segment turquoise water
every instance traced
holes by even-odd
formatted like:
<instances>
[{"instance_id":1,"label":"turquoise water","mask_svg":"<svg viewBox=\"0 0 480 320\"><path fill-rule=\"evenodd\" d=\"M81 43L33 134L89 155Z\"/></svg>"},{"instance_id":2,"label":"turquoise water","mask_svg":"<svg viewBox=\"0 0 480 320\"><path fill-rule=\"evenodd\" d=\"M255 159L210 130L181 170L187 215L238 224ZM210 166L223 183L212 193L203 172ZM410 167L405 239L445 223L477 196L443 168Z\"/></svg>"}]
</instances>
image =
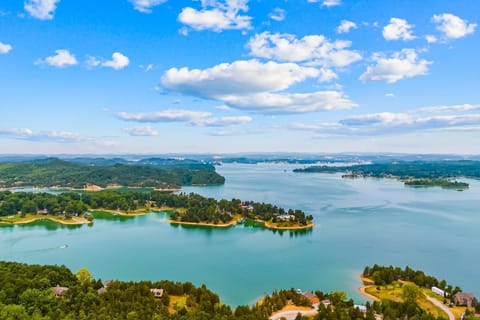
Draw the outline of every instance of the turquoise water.
<instances>
[{"instance_id":1,"label":"turquoise water","mask_svg":"<svg viewBox=\"0 0 480 320\"><path fill-rule=\"evenodd\" d=\"M93 226L67 227L45 222L27 226L0 227L0 259L45 264L64 264L74 270L86 266L96 278L125 280L166 279L192 282L198 285L203 283L221 295L224 302L234 305L252 303L260 296L277 288L321 289L327 291L338 289L346 291L359 302L366 300L356 292L361 284L358 277L365 265L378 264L409 265L460 286L465 290L480 295L480 279L477 274L480 263L480 182L472 180L470 189L462 192L432 188L408 188L393 180L362 179L352 180L341 179L340 175L322 174L293 174L291 165L251 165L229 164L217 168L227 179L225 186L184 188L184 192L194 192L217 198L235 198L268 202L283 206L302 209L315 217L316 226L309 232L278 232L242 225L227 229L175 226L168 224L165 213L154 213L144 216L126 219L118 216L112 218L97 216Z\"/></svg>"}]
</instances>

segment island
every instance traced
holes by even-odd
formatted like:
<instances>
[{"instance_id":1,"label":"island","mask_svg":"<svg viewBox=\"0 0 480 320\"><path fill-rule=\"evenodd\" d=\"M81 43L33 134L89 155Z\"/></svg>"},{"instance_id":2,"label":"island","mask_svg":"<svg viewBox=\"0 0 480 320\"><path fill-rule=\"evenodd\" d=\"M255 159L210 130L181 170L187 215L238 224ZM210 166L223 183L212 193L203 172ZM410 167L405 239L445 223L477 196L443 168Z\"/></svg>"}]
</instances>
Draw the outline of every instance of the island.
<instances>
[{"instance_id":1,"label":"island","mask_svg":"<svg viewBox=\"0 0 480 320\"><path fill-rule=\"evenodd\" d=\"M397 161L377 163L349 165L345 166L311 166L304 168L293 169L297 173L343 173L342 178L363 178L367 177L378 178L387 178L396 179L403 182L405 186L416 187L440 187L446 189L452 189L460 191L468 189L470 184L456 180L460 177L475 179L480 179L480 161L464 160L457 160L453 161Z\"/></svg>"},{"instance_id":2,"label":"island","mask_svg":"<svg viewBox=\"0 0 480 320\"><path fill-rule=\"evenodd\" d=\"M309 229L313 227L313 216L305 214L302 210L284 209L271 204L261 203L250 201L243 202L238 199L227 200L223 199L218 201L212 198L207 198L197 194L174 193L157 191L143 192L108 190L93 192L66 192L60 194L4 191L0 193L0 223L7 224L27 223L45 219L57 222L72 224L92 223L93 217L91 211L101 211L109 213L130 216L145 214L152 211L167 211L170 215L169 221L173 224L184 224L217 227L230 227L243 220L252 220L261 223L265 228L283 230Z\"/></svg>"},{"instance_id":3,"label":"island","mask_svg":"<svg viewBox=\"0 0 480 320\"><path fill-rule=\"evenodd\" d=\"M161 165L155 165L154 160L139 163L134 165L130 163L120 163L101 165L78 163L52 158L20 162L0 163L0 188L37 187L67 189L101 190L107 188L117 188L121 186L133 188L147 188L167 190L180 190L181 186L192 185L219 185L224 184L225 178L216 173L213 166L197 166L192 164L191 168L202 168L201 170L191 169L186 166L176 168L174 164L167 165L163 170Z\"/></svg>"},{"instance_id":4,"label":"island","mask_svg":"<svg viewBox=\"0 0 480 320\"><path fill-rule=\"evenodd\" d=\"M306 320L336 319L355 320L361 319L370 320L382 319L401 320L407 319L432 320L448 319L443 307L455 312L456 307L449 308L424 303L430 301L421 297L422 289L413 287L408 283L403 284L401 298L386 296L378 301L368 301L364 304L357 304L342 291L334 291L327 293L320 290L284 289L276 290L270 294L264 294L254 305L239 305L234 308L222 302L220 296L210 290L204 285L196 286L190 282L175 282L167 280L149 281L96 280L87 268L81 268L74 273L65 266L49 265L33 265L21 263L0 261L0 318L21 320L34 319L50 320L57 319L107 319L178 320L265 320L293 319ZM480 307L477 302L475 306L461 307L463 320L476 320L475 312L479 312ZM459 319L455 313L454 319Z\"/></svg>"}]
</instances>

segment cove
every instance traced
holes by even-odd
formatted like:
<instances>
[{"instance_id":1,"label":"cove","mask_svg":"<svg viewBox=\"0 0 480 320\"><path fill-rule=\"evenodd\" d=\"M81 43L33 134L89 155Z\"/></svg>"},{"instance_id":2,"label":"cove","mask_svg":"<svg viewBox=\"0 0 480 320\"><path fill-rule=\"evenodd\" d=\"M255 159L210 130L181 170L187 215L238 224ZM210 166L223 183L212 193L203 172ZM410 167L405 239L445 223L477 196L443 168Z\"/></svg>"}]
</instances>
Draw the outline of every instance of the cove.
<instances>
[{"instance_id":1,"label":"cove","mask_svg":"<svg viewBox=\"0 0 480 320\"><path fill-rule=\"evenodd\" d=\"M263 294L279 288L301 288L305 290L343 290L360 302L366 300L356 292L361 284L358 277L364 266L376 263L402 266L410 265L476 294L480 295L480 280L477 276L477 268L480 264L480 238L477 234L480 226L480 181L469 180L470 189L460 192L435 188L407 188L397 181L384 179L369 179L347 180L336 174L295 174L290 171L297 166L272 164L256 165L228 164L217 168L219 173L226 177L226 185L211 187L185 187L182 192L195 192L208 197L262 201L289 208L298 208L314 216L316 226L310 231L292 231L276 232L247 224L225 229L190 226L173 226L167 222L165 213L154 213L132 218L116 216L97 216L93 226L62 226L48 222L0 228L0 259L40 264L64 264L74 271L86 266L96 278L131 280L152 279L165 279L194 282L197 286L203 283L219 294L224 302L233 305L252 303Z\"/></svg>"}]
</instances>

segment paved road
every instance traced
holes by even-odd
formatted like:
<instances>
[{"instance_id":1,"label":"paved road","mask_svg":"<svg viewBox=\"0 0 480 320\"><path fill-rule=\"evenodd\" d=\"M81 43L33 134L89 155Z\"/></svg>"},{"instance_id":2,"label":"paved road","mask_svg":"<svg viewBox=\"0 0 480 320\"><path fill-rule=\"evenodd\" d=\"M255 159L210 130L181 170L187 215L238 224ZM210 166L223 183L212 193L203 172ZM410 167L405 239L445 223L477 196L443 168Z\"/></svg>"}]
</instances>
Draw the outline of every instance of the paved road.
<instances>
[{"instance_id":1,"label":"paved road","mask_svg":"<svg viewBox=\"0 0 480 320\"><path fill-rule=\"evenodd\" d=\"M455 320L455 317L449 308L439 301L435 299L430 297L427 295L425 295L427 299L428 300L440 308L445 312L446 312L449 318L449 320Z\"/></svg>"},{"instance_id":2,"label":"paved road","mask_svg":"<svg viewBox=\"0 0 480 320\"><path fill-rule=\"evenodd\" d=\"M312 305L313 309L312 310L298 311L286 311L278 313L270 317L270 320L278 320L282 318L282 317L288 320L294 320L298 314L299 313L300 313L305 316L312 316L317 314L318 307L318 303Z\"/></svg>"}]
</instances>

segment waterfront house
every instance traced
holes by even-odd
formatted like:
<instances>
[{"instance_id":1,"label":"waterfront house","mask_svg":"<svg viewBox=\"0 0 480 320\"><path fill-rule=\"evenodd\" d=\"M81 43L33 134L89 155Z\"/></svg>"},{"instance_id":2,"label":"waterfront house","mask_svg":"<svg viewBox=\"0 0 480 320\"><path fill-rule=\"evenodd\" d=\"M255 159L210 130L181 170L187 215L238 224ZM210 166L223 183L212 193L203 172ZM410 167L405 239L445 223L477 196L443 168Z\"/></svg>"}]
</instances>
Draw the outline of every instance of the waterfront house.
<instances>
[{"instance_id":1,"label":"waterfront house","mask_svg":"<svg viewBox=\"0 0 480 320\"><path fill-rule=\"evenodd\" d=\"M65 294L69 289L68 287L62 287L57 284L57 286L51 288L54 293L57 296L55 297L59 297Z\"/></svg>"},{"instance_id":2,"label":"waterfront house","mask_svg":"<svg viewBox=\"0 0 480 320\"><path fill-rule=\"evenodd\" d=\"M359 310L364 313L368 312L367 311L367 307L363 305L354 305L354 309L355 308Z\"/></svg>"},{"instance_id":3,"label":"waterfront house","mask_svg":"<svg viewBox=\"0 0 480 320\"><path fill-rule=\"evenodd\" d=\"M331 304L331 301L328 299L324 299L326 300L322 300L322 305L323 303L326 307L327 306Z\"/></svg>"},{"instance_id":4,"label":"waterfront house","mask_svg":"<svg viewBox=\"0 0 480 320\"><path fill-rule=\"evenodd\" d=\"M47 211L49 210L45 208L43 209L38 211L39 214L46 215L50 212Z\"/></svg>"},{"instance_id":5,"label":"waterfront house","mask_svg":"<svg viewBox=\"0 0 480 320\"><path fill-rule=\"evenodd\" d=\"M445 293L444 290L441 289L437 287L433 286L431 289L433 293L434 293L442 297L445 297Z\"/></svg>"},{"instance_id":6,"label":"waterfront house","mask_svg":"<svg viewBox=\"0 0 480 320\"><path fill-rule=\"evenodd\" d=\"M153 293L155 298L161 298L163 295L164 290L162 289L153 288L149 290Z\"/></svg>"},{"instance_id":7,"label":"waterfront house","mask_svg":"<svg viewBox=\"0 0 480 320\"><path fill-rule=\"evenodd\" d=\"M99 295L104 294L107 290L107 288L105 287L103 287L99 289L98 288L97 292Z\"/></svg>"},{"instance_id":8,"label":"waterfront house","mask_svg":"<svg viewBox=\"0 0 480 320\"><path fill-rule=\"evenodd\" d=\"M472 307L473 306L477 303L477 301L474 295L470 293L457 292L453 297L453 302L454 300L455 305L462 306Z\"/></svg>"},{"instance_id":9,"label":"waterfront house","mask_svg":"<svg viewBox=\"0 0 480 320\"><path fill-rule=\"evenodd\" d=\"M310 300L310 301L312 304L319 303L320 301L318 297L316 295L311 292L306 292L302 294L304 295L303 296Z\"/></svg>"}]
</instances>

